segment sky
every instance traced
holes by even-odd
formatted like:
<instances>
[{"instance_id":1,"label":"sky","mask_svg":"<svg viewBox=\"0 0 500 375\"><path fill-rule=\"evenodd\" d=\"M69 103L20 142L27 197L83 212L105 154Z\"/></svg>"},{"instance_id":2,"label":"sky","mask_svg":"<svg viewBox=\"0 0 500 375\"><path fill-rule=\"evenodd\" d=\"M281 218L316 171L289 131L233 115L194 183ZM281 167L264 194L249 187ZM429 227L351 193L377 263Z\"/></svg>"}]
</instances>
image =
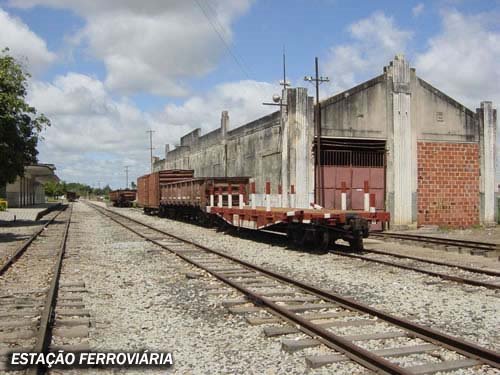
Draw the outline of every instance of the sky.
<instances>
[{"instance_id":1,"label":"sky","mask_svg":"<svg viewBox=\"0 0 500 375\"><path fill-rule=\"evenodd\" d=\"M330 76L330 82L322 85L322 97L332 95L380 74L395 54L404 53L419 76L473 110L484 100L492 100L496 108L500 102L500 1L448 0L426 1L260 0L0 0L0 50L7 46L32 74L29 84L28 102L51 119L52 124L43 134L39 147L39 161L56 164L58 176L65 181L120 188L125 186L125 166L129 166L129 182L149 171L149 130L153 130L154 155L164 157L165 144L177 145L181 136L196 128L201 128L204 133L219 126L221 110L229 110L231 129L271 112L276 108L261 105L280 92L279 81L282 77L282 53L286 52L287 79L295 86L313 87L302 78L314 73L314 56L319 58L321 75Z\"/></svg>"}]
</instances>

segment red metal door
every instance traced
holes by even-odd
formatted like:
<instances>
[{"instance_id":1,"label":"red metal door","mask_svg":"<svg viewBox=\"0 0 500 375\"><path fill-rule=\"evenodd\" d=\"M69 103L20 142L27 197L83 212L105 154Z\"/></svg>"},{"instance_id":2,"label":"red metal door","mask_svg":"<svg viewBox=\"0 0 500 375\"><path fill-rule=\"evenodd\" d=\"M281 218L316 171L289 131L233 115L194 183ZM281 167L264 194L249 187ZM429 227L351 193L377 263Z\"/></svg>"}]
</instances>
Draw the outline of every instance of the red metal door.
<instances>
[{"instance_id":1,"label":"red metal door","mask_svg":"<svg viewBox=\"0 0 500 375\"><path fill-rule=\"evenodd\" d=\"M368 184L368 192L375 195L375 203L376 209L385 209L385 155L383 151L325 150L322 153L322 159L323 187L320 182L317 184L324 199L323 207L331 209L341 209L341 194L344 188L347 195L347 210L364 210L365 180Z\"/></svg>"}]
</instances>

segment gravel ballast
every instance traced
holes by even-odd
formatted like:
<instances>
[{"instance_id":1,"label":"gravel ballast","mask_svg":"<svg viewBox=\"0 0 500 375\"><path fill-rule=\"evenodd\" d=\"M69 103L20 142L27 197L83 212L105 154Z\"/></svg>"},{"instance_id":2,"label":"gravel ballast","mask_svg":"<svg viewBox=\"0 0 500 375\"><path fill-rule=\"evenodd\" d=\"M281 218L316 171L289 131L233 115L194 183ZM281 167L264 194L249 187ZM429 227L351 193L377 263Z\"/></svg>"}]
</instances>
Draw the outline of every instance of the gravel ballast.
<instances>
[{"instance_id":1,"label":"gravel ballast","mask_svg":"<svg viewBox=\"0 0 500 375\"><path fill-rule=\"evenodd\" d=\"M94 322L88 341L92 350L138 351L144 349L173 352L174 367L170 369L103 369L98 373L157 374L173 373L180 374L301 374L307 372L313 374L332 374L332 367L325 367L313 370L306 369L303 352L291 354L281 351L281 338L268 339L262 333L262 327L248 325L244 316L231 314L220 304L223 299L241 297L236 293L219 296L212 293L217 285L223 286L206 273L188 265L177 257L145 241L83 204L75 204L73 231L84 241L80 241L80 261L77 279L85 282L86 288L85 306L91 313L91 318ZM354 363L347 362L333 367L336 373L343 374L362 373L366 370Z\"/></svg>"},{"instance_id":2,"label":"gravel ballast","mask_svg":"<svg viewBox=\"0 0 500 375\"><path fill-rule=\"evenodd\" d=\"M319 255L289 249L283 246L272 245L222 234L213 230L181 222L147 216L137 209L115 209L119 212L148 223L182 237L190 239L267 268L329 290L333 290L343 295L350 296L374 307L468 340L497 351L500 350L500 344L498 312L500 311L500 294L484 288L464 285L413 272L330 254Z\"/></svg>"}]
</instances>

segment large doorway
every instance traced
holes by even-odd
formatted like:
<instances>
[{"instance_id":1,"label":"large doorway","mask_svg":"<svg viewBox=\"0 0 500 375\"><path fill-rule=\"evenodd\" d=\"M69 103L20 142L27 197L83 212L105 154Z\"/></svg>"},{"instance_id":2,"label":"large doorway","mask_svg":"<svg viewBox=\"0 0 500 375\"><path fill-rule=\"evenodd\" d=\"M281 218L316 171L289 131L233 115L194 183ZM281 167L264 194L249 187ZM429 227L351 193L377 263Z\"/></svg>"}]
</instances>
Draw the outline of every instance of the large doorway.
<instances>
[{"instance_id":1,"label":"large doorway","mask_svg":"<svg viewBox=\"0 0 500 375\"><path fill-rule=\"evenodd\" d=\"M325 208L341 210L341 193L345 190L347 197L347 210L364 210L364 202L365 184L367 184L368 192L375 195L375 207L379 210L385 209L385 168L386 164L385 141L375 140L341 139L321 139L321 154L320 167L321 173L316 173L317 199Z\"/></svg>"}]
</instances>

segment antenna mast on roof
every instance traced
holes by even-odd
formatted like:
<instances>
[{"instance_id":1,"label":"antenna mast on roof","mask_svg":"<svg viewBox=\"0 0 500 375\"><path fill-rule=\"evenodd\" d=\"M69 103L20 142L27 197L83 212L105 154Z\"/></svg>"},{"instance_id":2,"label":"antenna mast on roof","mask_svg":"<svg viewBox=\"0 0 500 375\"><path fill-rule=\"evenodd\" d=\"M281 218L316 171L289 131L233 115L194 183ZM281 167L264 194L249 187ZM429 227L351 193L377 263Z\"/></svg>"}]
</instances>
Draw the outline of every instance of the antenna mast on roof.
<instances>
[{"instance_id":1,"label":"antenna mast on roof","mask_svg":"<svg viewBox=\"0 0 500 375\"><path fill-rule=\"evenodd\" d=\"M283 85L283 91L281 96L277 94L274 94L272 98L273 102L274 103L265 102L261 104L266 105L279 106L281 111L282 108L287 108L287 104L283 102L283 97L285 93L286 87L290 86L290 82L286 80L286 63L285 50L283 46L283 57L282 61L283 67L283 80L278 82L282 87Z\"/></svg>"}]
</instances>

